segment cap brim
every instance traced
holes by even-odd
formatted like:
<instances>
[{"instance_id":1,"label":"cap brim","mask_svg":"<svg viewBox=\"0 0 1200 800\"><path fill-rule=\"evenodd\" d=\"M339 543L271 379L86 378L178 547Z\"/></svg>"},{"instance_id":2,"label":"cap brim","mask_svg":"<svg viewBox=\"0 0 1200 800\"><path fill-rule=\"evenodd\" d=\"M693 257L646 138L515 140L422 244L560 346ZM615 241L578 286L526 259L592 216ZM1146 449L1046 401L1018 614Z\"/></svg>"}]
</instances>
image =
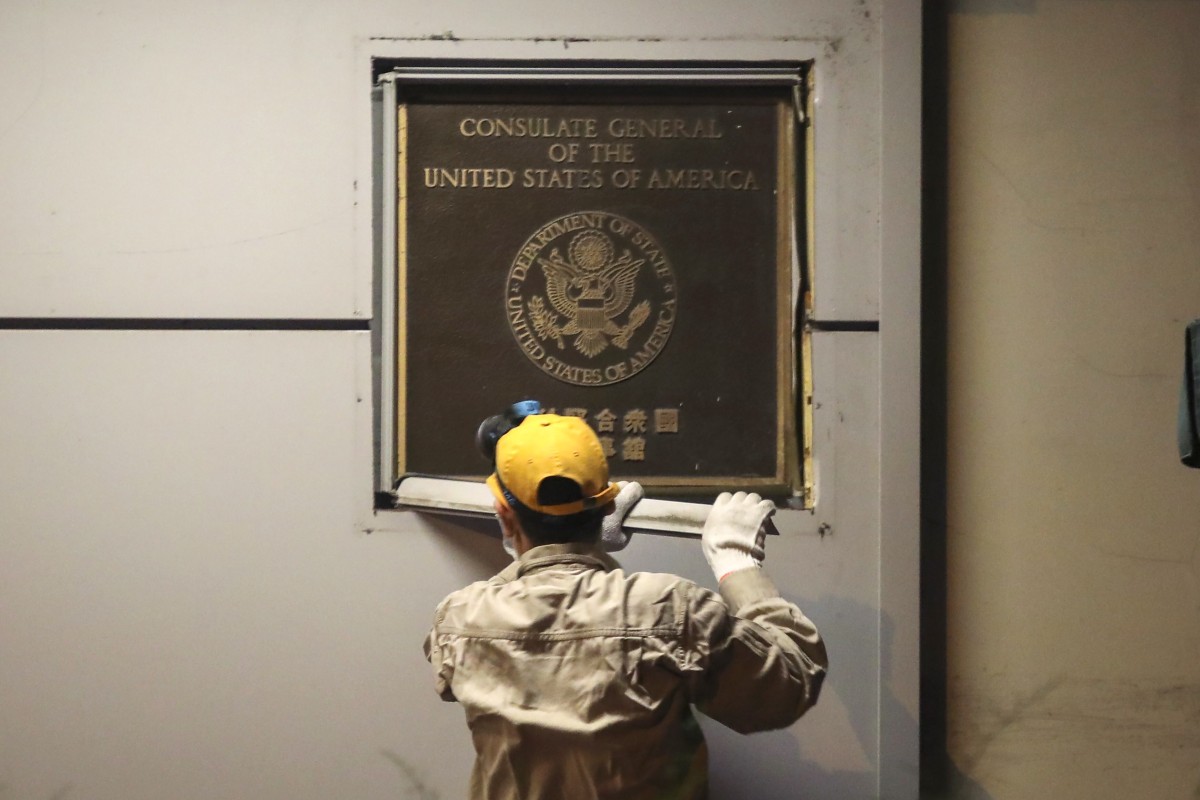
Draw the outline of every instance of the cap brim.
<instances>
[{"instance_id":1,"label":"cap brim","mask_svg":"<svg viewBox=\"0 0 1200 800\"><path fill-rule=\"evenodd\" d=\"M487 477L485 482L491 491L495 498L506 506L510 505L509 504L500 485L497 473L493 473Z\"/></svg>"}]
</instances>

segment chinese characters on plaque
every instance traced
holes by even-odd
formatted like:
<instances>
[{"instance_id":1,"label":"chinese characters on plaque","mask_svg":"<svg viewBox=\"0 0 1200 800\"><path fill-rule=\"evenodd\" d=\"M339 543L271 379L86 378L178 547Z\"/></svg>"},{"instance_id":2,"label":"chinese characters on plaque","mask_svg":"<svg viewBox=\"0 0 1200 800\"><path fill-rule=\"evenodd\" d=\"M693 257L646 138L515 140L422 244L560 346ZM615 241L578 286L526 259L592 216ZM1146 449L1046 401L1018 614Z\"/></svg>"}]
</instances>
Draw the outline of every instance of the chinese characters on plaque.
<instances>
[{"instance_id":1,"label":"chinese characters on plaque","mask_svg":"<svg viewBox=\"0 0 1200 800\"><path fill-rule=\"evenodd\" d=\"M596 430L605 454L609 459L618 458L623 461L641 462L646 460L649 435L678 434L680 429L680 410L676 408L656 408L648 415L644 408L633 408L623 412L618 412L608 408L601 409L593 414L586 408L566 407L559 410L552 408L546 409L546 413L574 416L585 420Z\"/></svg>"}]
</instances>

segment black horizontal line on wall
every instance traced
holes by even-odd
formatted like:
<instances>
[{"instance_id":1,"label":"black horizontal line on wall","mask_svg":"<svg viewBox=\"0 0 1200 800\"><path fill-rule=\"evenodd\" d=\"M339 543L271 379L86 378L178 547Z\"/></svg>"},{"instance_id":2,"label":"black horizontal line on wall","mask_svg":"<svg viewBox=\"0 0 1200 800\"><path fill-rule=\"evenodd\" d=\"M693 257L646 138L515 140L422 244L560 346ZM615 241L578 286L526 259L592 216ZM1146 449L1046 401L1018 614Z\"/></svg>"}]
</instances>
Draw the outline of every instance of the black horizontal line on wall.
<instances>
[{"instance_id":1,"label":"black horizontal line on wall","mask_svg":"<svg viewBox=\"0 0 1200 800\"><path fill-rule=\"evenodd\" d=\"M806 323L810 330L824 332L879 332L879 322L875 320L819 320L809 319Z\"/></svg>"},{"instance_id":2,"label":"black horizontal line on wall","mask_svg":"<svg viewBox=\"0 0 1200 800\"><path fill-rule=\"evenodd\" d=\"M365 331L370 329L370 320L348 319L247 319L225 318L189 319L177 318L66 318L44 317L0 317L0 330L207 330L212 331L235 330L290 331Z\"/></svg>"}]
</instances>

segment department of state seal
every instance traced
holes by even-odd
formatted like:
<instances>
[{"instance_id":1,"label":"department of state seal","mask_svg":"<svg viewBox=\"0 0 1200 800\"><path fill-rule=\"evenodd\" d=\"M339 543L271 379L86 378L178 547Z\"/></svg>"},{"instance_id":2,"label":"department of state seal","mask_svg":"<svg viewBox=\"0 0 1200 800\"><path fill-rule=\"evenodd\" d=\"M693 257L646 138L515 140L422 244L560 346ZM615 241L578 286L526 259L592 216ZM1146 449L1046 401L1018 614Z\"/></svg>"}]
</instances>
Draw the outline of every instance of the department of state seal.
<instances>
[{"instance_id":1,"label":"department of state seal","mask_svg":"<svg viewBox=\"0 0 1200 800\"><path fill-rule=\"evenodd\" d=\"M607 385L628 378L645 368L665 346L676 318L676 284L666 254L652 236L631 220L603 211L582 211L558 217L542 226L522 245L508 273L505 293L506 317L519 346L534 363L556 379L576 385Z\"/></svg>"}]
</instances>

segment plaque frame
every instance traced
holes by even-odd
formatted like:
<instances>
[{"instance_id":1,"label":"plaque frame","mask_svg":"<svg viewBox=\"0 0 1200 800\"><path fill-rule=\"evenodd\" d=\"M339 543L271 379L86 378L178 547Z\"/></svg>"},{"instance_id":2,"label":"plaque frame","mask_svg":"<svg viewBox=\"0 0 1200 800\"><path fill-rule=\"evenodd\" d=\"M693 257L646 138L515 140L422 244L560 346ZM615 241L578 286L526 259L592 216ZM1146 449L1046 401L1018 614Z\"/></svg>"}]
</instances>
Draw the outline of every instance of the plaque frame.
<instances>
[{"instance_id":1,"label":"plaque frame","mask_svg":"<svg viewBox=\"0 0 1200 800\"><path fill-rule=\"evenodd\" d=\"M771 475L636 475L636 479L661 493L711 495L728 488L758 491L787 501L793 507L813 508L811 337L803 321L811 306L813 219L813 162L811 62L709 63L700 66L675 63L621 62L559 66L547 62L494 64L464 63L381 63L375 76L382 95L381 162L384 190L379 193L378 245L376 350L379 355L376 423L377 491L388 494L410 471L405 455L407 436L407 327L408 216L405 161L408 120L400 89L409 86L523 87L565 83L633 89L640 87L786 87L788 99L775 102L776 130L775 181L779 188L774 205L775 287L774 468ZM482 480L484 473L455 476ZM622 477L618 463L613 463L614 476Z\"/></svg>"}]
</instances>

